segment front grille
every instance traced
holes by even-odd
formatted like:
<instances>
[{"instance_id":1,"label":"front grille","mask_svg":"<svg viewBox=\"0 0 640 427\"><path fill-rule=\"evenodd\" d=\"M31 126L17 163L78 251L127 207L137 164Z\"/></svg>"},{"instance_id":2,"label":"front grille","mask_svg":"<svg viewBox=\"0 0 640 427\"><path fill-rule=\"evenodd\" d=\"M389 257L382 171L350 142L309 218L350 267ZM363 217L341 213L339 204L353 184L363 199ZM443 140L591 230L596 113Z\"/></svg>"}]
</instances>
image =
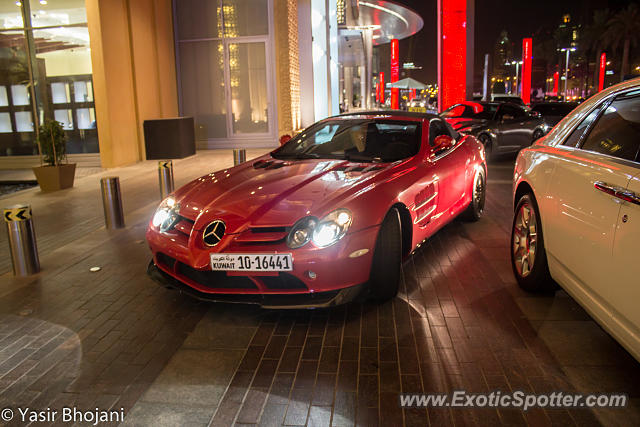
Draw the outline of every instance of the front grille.
<instances>
[{"instance_id":1,"label":"front grille","mask_svg":"<svg viewBox=\"0 0 640 427\"><path fill-rule=\"evenodd\" d=\"M178 273L203 286L211 288L245 289L257 289L255 283L247 277L241 276L229 276L223 271L199 270L193 268L183 263L178 263Z\"/></svg>"},{"instance_id":2,"label":"front grille","mask_svg":"<svg viewBox=\"0 0 640 427\"><path fill-rule=\"evenodd\" d=\"M284 226L276 226L272 227L253 227L250 229L252 233L272 233L287 232L288 228Z\"/></svg>"},{"instance_id":3,"label":"front grille","mask_svg":"<svg viewBox=\"0 0 640 427\"><path fill-rule=\"evenodd\" d=\"M294 276L290 274L281 272L278 276L264 276L260 277L260 279L268 289L274 290L278 289L282 290L289 289L307 289L307 286L301 280Z\"/></svg>"}]
</instances>

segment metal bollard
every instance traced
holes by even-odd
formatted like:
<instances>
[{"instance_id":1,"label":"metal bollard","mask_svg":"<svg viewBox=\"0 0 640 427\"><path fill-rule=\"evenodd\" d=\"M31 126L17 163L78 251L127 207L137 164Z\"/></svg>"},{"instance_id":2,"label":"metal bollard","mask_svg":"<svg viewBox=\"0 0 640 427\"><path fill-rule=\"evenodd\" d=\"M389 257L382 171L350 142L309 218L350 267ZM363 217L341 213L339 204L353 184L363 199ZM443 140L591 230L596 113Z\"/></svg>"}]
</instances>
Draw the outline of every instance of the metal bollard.
<instances>
[{"instance_id":1,"label":"metal bollard","mask_svg":"<svg viewBox=\"0 0 640 427\"><path fill-rule=\"evenodd\" d=\"M106 177L101 179L101 188L104 212L105 220L106 229L115 229L122 228L125 226L119 181L119 177Z\"/></svg>"},{"instance_id":2,"label":"metal bollard","mask_svg":"<svg viewBox=\"0 0 640 427\"><path fill-rule=\"evenodd\" d=\"M159 184L161 199L166 198L170 193L174 191L174 182L172 160L165 161L158 161L158 172Z\"/></svg>"},{"instance_id":3,"label":"metal bollard","mask_svg":"<svg viewBox=\"0 0 640 427\"><path fill-rule=\"evenodd\" d=\"M10 207L4 208L4 218L7 225L9 244L13 267L14 276L28 276L39 272L40 268L35 235L32 220L31 209L30 205L15 205Z\"/></svg>"},{"instance_id":4,"label":"metal bollard","mask_svg":"<svg viewBox=\"0 0 640 427\"><path fill-rule=\"evenodd\" d=\"M246 160L246 150L244 149L234 149L233 151L234 165L235 166L245 162Z\"/></svg>"}]
</instances>

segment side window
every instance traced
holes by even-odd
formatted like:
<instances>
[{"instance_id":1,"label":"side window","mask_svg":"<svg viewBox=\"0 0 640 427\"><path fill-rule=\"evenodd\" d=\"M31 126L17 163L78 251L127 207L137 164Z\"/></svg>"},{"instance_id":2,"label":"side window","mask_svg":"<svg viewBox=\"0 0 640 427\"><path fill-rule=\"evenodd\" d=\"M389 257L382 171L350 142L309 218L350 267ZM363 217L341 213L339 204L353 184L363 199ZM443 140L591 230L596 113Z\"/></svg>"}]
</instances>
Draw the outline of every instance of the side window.
<instances>
[{"instance_id":1,"label":"side window","mask_svg":"<svg viewBox=\"0 0 640 427\"><path fill-rule=\"evenodd\" d=\"M525 114L517 108L510 105L504 104L499 107L498 112L498 121L510 121L519 118Z\"/></svg>"},{"instance_id":2,"label":"side window","mask_svg":"<svg viewBox=\"0 0 640 427\"><path fill-rule=\"evenodd\" d=\"M596 152L628 160L636 161L640 147L640 96L629 98L616 99L608 106L587 136L584 143L581 148L587 150Z\"/></svg>"},{"instance_id":3,"label":"side window","mask_svg":"<svg viewBox=\"0 0 640 427\"><path fill-rule=\"evenodd\" d=\"M437 119L433 119L430 123L429 128L429 143L433 148L435 139L437 136L444 135L451 136L449 131L445 124L441 120Z\"/></svg>"},{"instance_id":4,"label":"side window","mask_svg":"<svg viewBox=\"0 0 640 427\"><path fill-rule=\"evenodd\" d=\"M582 136L599 114L602 108L602 105L600 105L587 116L573 131L562 144L566 146L575 147L577 146Z\"/></svg>"}]
</instances>

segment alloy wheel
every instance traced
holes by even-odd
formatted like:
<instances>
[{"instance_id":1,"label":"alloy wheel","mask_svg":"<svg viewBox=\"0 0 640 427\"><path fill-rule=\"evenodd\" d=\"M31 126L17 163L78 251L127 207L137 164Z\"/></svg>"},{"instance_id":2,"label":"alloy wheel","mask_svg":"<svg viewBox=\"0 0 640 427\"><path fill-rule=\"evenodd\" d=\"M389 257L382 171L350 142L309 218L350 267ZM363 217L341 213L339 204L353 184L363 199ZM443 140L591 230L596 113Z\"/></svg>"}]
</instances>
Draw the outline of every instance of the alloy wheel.
<instances>
[{"instance_id":1,"label":"alloy wheel","mask_svg":"<svg viewBox=\"0 0 640 427\"><path fill-rule=\"evenodd\" d=\"M484 176L482 172L478 171L476 174L476 177L474 186L473 197L477 207L477 211L481 214L484 210L486 196L485 198L485 183Z\"/></svg>"},{"instance_id":2,"label":"alloy wheel","mask_svg":"<svg viewBox=\"0 0 640 427\"><path fill-rule=\"evenodd\" d=\"M514 226L512 248L514 256L513 258L516 269L518 273L521 277L525 277L530 274L534 266L536 254L537 240L537 223L535 211L530 204L524 202L519 209Z\"/></svg>"}]
</instances>

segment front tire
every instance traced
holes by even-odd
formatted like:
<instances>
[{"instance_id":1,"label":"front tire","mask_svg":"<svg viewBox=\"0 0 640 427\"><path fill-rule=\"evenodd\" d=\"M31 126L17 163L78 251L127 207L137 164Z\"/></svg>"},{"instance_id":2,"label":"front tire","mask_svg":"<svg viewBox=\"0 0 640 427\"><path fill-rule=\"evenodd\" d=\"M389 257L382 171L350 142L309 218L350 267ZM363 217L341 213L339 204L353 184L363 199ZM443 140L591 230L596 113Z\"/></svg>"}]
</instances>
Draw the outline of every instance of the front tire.
<instances>
[{"instance_id":1,"label":"front tire","mask_svg":"<svg viewBox=\"0 0 640 427\"><path fill-rule=\"evenodd\" d=\"M533 134L532 140L532 144L533 143L544 136L544 132L540 129L536 129Z\"/></svg>"},{"instance_id":2,"label":"front tire","mask_svg":"<svg viewBox=\"0 0 640 427\"><path fill-rule=\"evenodd\" d=\"M510 247L512 269L519 286L523 289L532 292L553 291L557 286L550 276L544 242L538 206L534 197L530 192L520 198L515 211L511 237L511 249Z\"/></svg>"},{"instance_id":3,"label":"front tire","mask_svg":"<svg viewBox=\"0 0 640 427\"><path fill-rule=\"evenodd\" d=\"M376 242L369 281L370 295L372 299L380 301L386 301L396 296L398 289L401 276L402 246L402 234L399 214L396 209L391 209L386 215L380 228Z\"/></svg>"},{"instance_id":4,"label":"front tire","mask_svg":"<svg viewBox=\"0 0 640 427\"><path fill-rule=\"evenodd\" d=\"M472 198L471 202L465 211L463 212L462 217L466 220L474 222L479 220L483 216L486 198L486 176L484 168L480 168L475 175L472 190Z\"/></svg>"}]
</instances>

